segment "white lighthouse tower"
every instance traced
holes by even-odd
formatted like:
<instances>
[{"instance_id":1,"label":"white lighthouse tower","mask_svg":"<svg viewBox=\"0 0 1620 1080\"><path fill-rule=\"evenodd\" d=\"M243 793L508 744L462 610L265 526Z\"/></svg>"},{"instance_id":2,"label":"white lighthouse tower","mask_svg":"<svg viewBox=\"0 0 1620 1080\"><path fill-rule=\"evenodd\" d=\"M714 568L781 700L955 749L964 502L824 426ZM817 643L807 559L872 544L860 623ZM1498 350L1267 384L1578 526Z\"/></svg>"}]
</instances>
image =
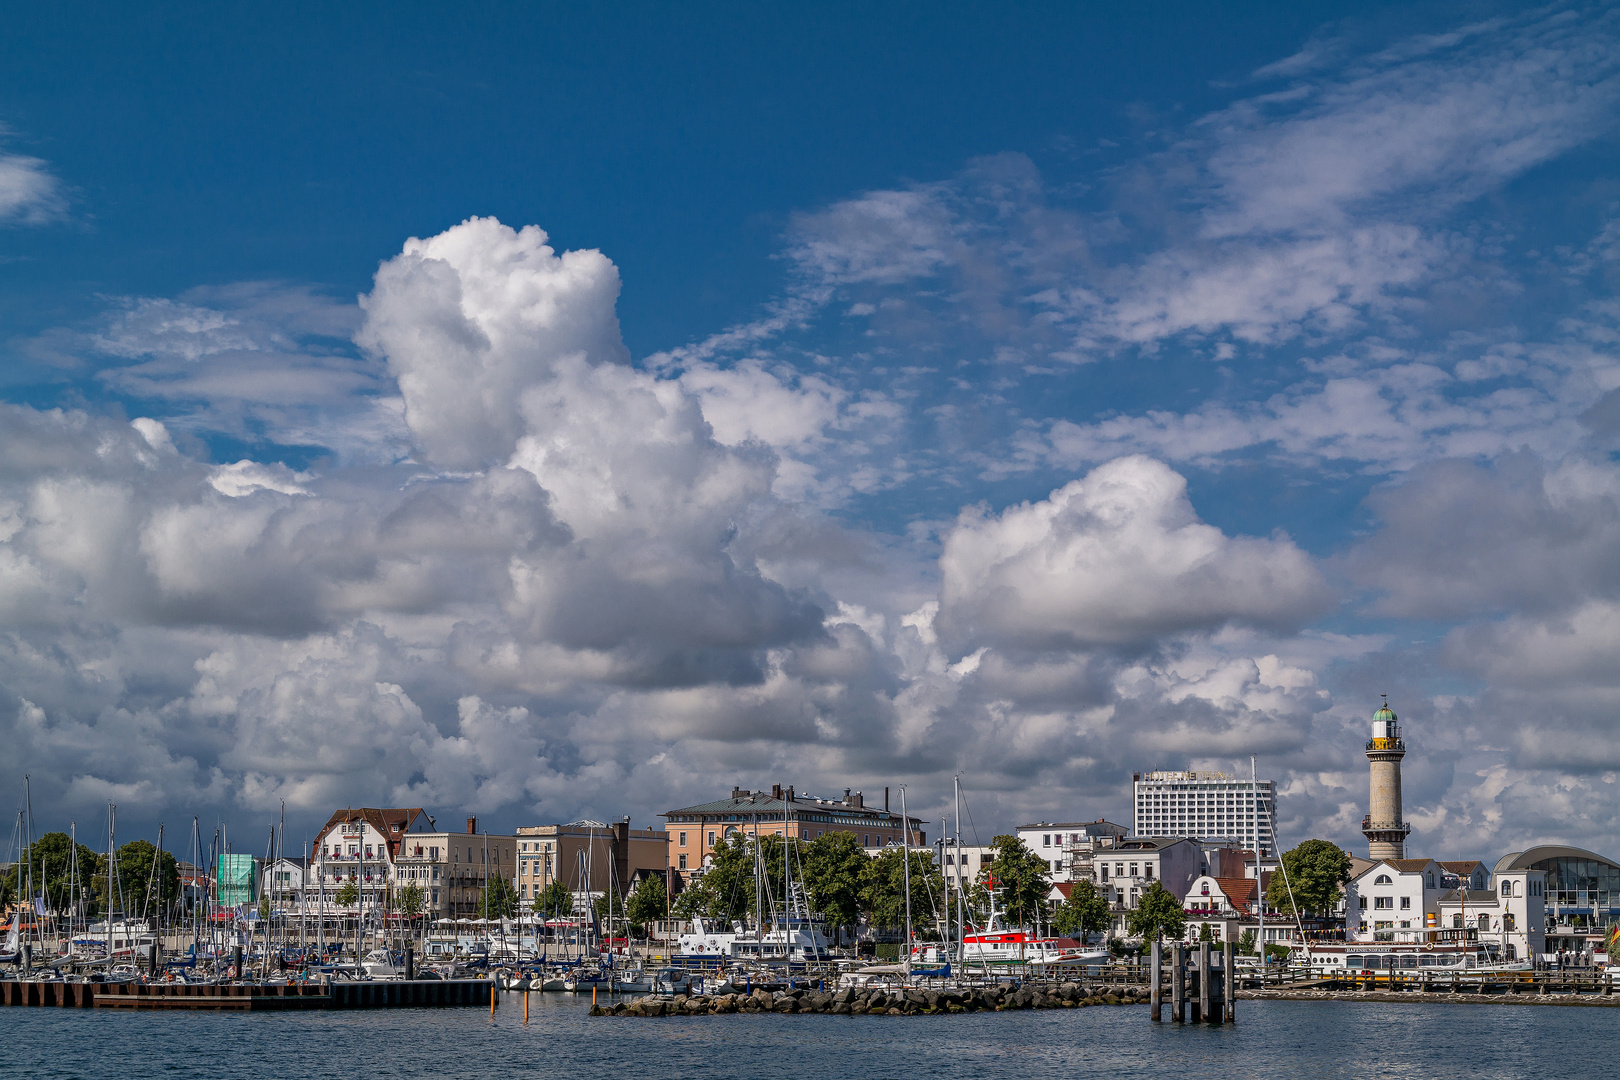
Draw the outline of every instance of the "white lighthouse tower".
<instances>
[{"instance_id":1,"label":"white lighthouse tower","mask_svg":"<svg viewBox=\"0 0 1620 1080\"><path fill-rule=\"evenodd\" d=\"M1401 762L1406 752L1400 735L1396 715L1389 707L1386 700L1373 716L1372 737L1366 745L1366 755L1370 764L1370 787L1369 812L1363 821L1362 830L1368 841L1369 859L1404 859L1406 840L1411 830L1402 817Z\"/></svg>"}]
</instances>

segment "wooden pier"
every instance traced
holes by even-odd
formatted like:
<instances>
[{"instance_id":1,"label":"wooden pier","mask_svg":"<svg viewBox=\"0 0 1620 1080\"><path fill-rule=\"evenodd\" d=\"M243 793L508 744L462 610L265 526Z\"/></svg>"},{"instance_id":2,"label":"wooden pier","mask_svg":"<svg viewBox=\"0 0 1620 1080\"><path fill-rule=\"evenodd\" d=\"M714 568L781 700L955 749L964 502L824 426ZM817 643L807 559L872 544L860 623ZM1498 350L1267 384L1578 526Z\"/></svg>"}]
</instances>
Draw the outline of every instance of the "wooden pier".
<instances>
[{"instance_id":1,"label":"wooden pier","mask_svg":"<svg viewBox=\"0 0 1620 1080\"><path fill-rule=\"evenodd\" d=\"M42 1007L267 1011L282 1010L320 1010L491 1006L493 983L488 980L428 980L287 984L79 983L40 981L0 981L0 1005Z\"/></svg>"}]
</instances>

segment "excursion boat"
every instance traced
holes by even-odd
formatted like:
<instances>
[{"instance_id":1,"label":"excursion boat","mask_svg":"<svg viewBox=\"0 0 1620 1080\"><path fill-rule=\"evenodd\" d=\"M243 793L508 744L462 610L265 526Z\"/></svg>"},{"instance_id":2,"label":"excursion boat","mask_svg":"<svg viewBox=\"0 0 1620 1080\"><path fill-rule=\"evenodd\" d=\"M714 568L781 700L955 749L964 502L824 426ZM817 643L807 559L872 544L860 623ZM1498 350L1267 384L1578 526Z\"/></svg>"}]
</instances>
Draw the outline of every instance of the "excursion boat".
<instances>
[{"instance_id":1,"label":"excursion boat","mask_svg":"<svg viewBox=\"0 0 1620 1080\"><path fill-rule=\"evenodd\" d=\"M1309 947L1309 967L1318 974L1406 975L1427 973L1444 975L1450 973L1487 974L1532 970L1531 961L1503 961L1498 946L1469 938L1430 941L1379 941L1313 944Z\"/></svg>"},{"instance_id":2,"label":"excursion boat","mask_svg":"<svg viewBox=\"0 0 1620 1080\"><path fill-rule=\"evenodd\" d=\"M821 925L821 920L812 916L796 915L788 918L776 920L776 925L762 933L748 930L739 922L724 929L725 924L701 917L693 918L692 932L678 936L678 960L691 962L740 961L801 963L825 958L830 954L832 946Z\"/></svg>"}]
</instances>

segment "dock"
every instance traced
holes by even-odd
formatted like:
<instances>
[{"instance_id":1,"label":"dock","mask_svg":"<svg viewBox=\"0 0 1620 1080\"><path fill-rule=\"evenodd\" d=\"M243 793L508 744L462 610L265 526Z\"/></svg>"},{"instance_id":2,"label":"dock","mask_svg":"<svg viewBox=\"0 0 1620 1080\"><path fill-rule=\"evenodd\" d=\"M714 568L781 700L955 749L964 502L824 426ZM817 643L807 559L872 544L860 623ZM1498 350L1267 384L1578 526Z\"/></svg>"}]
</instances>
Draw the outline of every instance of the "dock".
<instances>
[{"instance_id":1,"label":"dock","mask_svg":"<svg viewBox=\"0 0 1620 1080\"><path fill-rule=\"evenodd\" d=\"M434 980L277 984L89 983L26 980L0 982L0 1005L41 1007L263 1011L326 1010L492 1006L493 983L488 980Z\"/></svg>"}]
</instances>

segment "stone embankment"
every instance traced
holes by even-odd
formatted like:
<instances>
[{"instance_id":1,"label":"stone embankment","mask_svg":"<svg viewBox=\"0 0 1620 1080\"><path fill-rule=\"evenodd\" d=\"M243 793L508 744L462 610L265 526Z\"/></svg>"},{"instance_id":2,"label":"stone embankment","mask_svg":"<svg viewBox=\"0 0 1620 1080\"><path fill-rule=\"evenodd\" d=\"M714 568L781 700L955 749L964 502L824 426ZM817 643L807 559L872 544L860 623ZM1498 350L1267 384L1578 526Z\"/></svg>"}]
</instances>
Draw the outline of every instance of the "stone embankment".
<instances>
[{"instance_id":1,"label":"stone embankment","mask_svg":"<svg viewBox=\"0 0 1620 1080\"><path fill-rule=\"evenodd\" d=\"M593 1006L590 1015L651 1017L713 1015L737 1013L814 1013L834 1015L942 1015L972 1012L1064 1008L1147 1003L1147 987L1121 987L1062 982L1026 982L1018 987L1003 985L941 990L909 988L845 988L832 993L806 989L737 991L703 995L664 997L651 995L626 1002Z\"/></svg>"}]
</instances>

